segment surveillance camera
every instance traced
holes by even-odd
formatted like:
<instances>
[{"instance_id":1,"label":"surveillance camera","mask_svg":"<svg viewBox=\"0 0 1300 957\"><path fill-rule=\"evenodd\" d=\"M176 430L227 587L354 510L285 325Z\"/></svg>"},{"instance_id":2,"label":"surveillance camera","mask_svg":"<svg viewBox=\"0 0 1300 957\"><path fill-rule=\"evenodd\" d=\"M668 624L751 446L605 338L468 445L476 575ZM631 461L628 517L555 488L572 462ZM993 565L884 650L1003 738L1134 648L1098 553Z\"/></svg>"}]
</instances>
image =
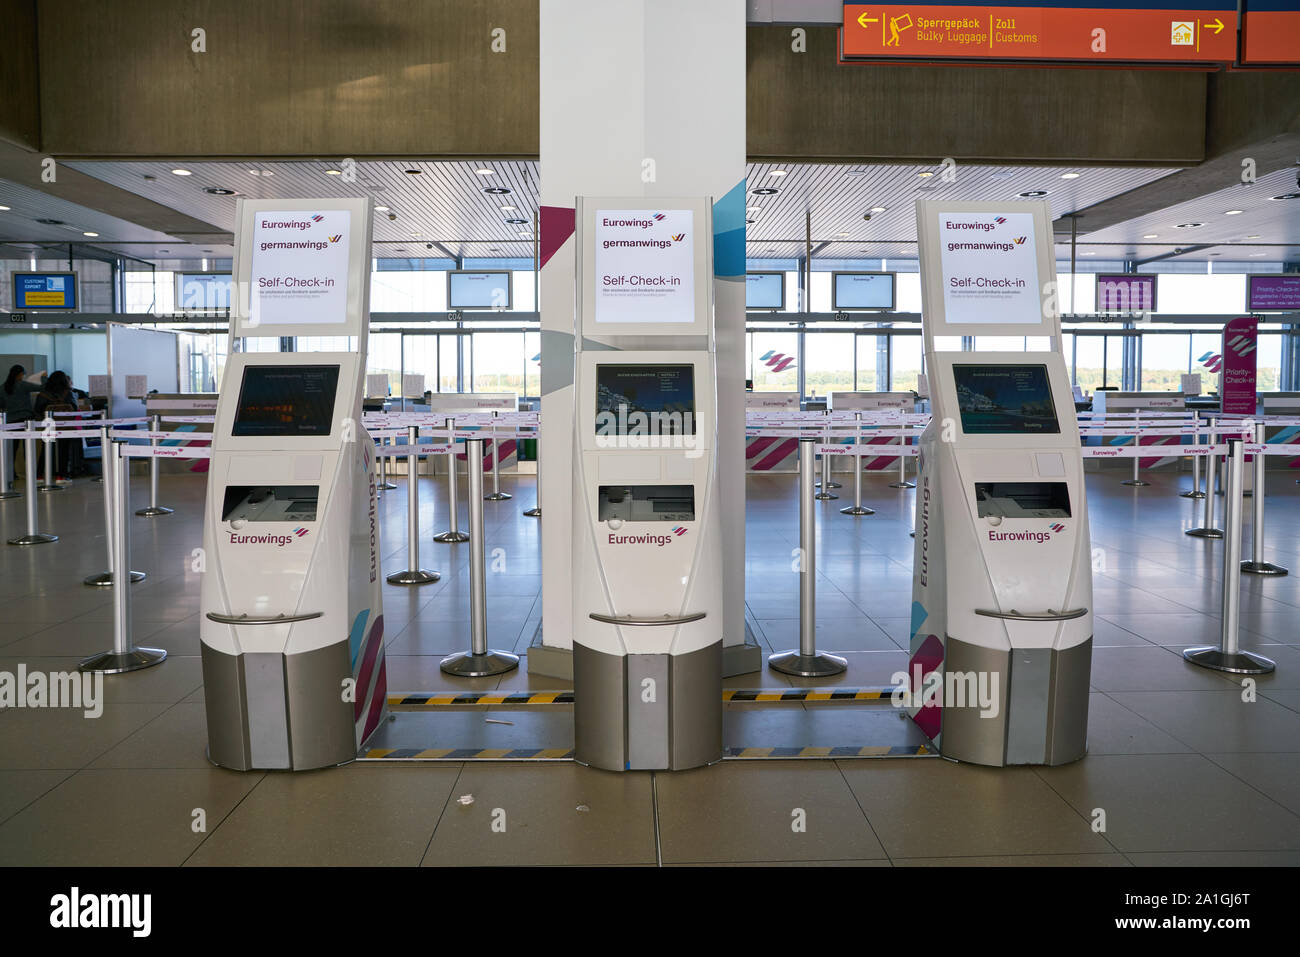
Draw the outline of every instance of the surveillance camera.
<instances>
[{"instance_id":1,"label":"surveillance camera","mask_svg":"<svg viewBox=\"0 0 1300 957\"><path fill-rule=\"evenodd\" d=\"M388 212L388 218L390 221L394 221L397 219L397 215L392 212Z\"/></svg>"},{"instance_id":2,"label":"surveillance camera","mask_svg":"<svg viewBox=\"0 0 1300 957\"><path fill-rule=\"evenodd\" d=\"M433 244L431 243L426 243L426 249L433 249Z\"/></svg>"}]
</instances>

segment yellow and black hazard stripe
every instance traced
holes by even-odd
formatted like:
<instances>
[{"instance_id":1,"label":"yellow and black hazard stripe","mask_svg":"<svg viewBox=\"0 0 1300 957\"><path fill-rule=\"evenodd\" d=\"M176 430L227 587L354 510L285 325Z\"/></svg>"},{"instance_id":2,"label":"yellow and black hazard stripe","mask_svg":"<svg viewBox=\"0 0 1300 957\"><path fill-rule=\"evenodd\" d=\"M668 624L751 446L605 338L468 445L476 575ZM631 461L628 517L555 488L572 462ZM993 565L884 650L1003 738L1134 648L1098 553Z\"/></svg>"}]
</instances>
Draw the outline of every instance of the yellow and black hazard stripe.
<instances>
[{"instance_id":1,"label":"yellow and black hazard stripe","mask_svg":"<svg viewBox=\"0 0 1300 957\"><path fill-rule=\"evenodd\" d=\"M395 694L388 697L388 707L398 710L408 710L456 706L476 706L573 704L575 693L571 690L528 692L501 692L479 691ZM724 689L721 700L725 703L802 702L835 702L876 701L889 699L895 690L892 686L850 688L791 688L776 690L750 689Z\"/></svg>"},{"instance_id":2,"label":"yellow and black hazard stripe","mask_svg":"<svg viewBox=\"0 0 1300 957\"><path fill-rule=\"evenodd\" d=\"M889 699L896 690L891 686L878 687L846 688L794 688L775 690L723 689L723 702L842 701L865 701Z\"/></svg>"},{"instance_id":3,"label":"yellow and black hazard stripe","mask_svg":"<svg viewBox=\"0 0 1300 957\"><path fill-rule=\"evenodd\" d=\"M532 705L571 704L574 699L573 691L568 690L525 692L451 692L427 694L415 693L388 696L388 704L390 708L404 710L450 706L483 705Z\"/></svg>"},{"instance_id":4,"label":"yellow and black hazard stripe","mask_svg":"<svg viewBox=\"0 0 1300 957\"><path fill-rule=\"evenodd\" d=\"M529 749L437 748L422 749L416 748L372 748L359 756L358 760L444 760L459 761L482 760L573 760L574 749Z\"/></svg>"},{"instance_id":5,"label":"yellow and black hazard stripe","mask_svg":"<svg viewBox=\"0 0 1300 957\"><path fill-rule=\"evenodd\" d=\"M724 758L735 760L766 759L825 759L850 758L906 757L936 754L925 744L918 745L841 747L734 747L725 749Z\"/></svg>"}]
</instances>

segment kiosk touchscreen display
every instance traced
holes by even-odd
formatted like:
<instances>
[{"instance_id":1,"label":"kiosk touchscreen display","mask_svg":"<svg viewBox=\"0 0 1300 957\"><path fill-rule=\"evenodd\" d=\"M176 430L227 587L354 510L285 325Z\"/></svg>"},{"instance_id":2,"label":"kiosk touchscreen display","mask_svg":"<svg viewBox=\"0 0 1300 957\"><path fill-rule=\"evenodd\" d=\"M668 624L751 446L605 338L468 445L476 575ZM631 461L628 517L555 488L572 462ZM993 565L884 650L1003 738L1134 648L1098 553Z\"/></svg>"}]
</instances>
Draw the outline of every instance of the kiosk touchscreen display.
<instances>
[{"instance_id":1,"label":"kiosk touchscreen display","mask_svg":"<svg viewBox=\"0 0 1300 957\"><path fill-rule=\"evenodd\" d=\"M231 433L238 437L273 436L327 436L331 433L339 370L337 365L265 366L246 366Z\"/></svg>"},{"instance_id":2,"label":"kiosk touchscreen display","mask_svg":"<svg viewBox=\"0 0 1300 957\"><path fill-rule=\"evenodd\" d=\"M696 435L696 414L693 364L598 364L596 368L596 434L601 435Z\"/></svg>"},{"instance_id":3,"label":"kiosk touchscreen display","mask_svg":"<svg viewBox=\"0 0 1300 957\"><path fill-rule=\"evenodd\" d=\"M953 365L953 372L963 431L968 435L987 434L1059 434L1060 430L1052 398L1046 365Z\"/></svg>"}]
</instances>

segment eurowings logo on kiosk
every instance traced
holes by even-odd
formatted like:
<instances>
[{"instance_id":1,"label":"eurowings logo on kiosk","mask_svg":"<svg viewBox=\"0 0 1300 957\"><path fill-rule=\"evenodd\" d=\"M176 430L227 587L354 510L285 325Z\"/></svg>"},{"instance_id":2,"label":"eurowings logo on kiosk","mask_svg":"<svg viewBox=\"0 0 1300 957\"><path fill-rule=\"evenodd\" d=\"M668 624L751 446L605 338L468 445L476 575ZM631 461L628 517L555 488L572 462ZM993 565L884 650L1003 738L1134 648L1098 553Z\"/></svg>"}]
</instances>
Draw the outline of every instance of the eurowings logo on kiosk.
<instances>
[{"instance_id":1,"label":"eurowings logo on kiosk","mask_svg":"<svg viewBox=\"0 0 1300 957\"><path fill-rule=\"evenodd\" d=\"M686 533L688 529L682 526L678 526L672 529L674 534L680 537Z\"/></svg>"},{"instance_id":2,"label":"eurowings logo on kiosk","mask_svg":"<svg viewBox=\"0 0 1300 957\"><path fill-rule=\"evenodd\" d=\"M662 221L665 217L663 213L655 213L652 218L657 221Z\"/></svg>"},{"instance_id":3,"label":"eurowings logo on kiosk","mask_svg":"<svg viewBox=\"0 0 1300 957\"><path fill-rule=\"evenodd\" d=\"M314 214L311 218L312 221L318 223L323 221L324 217L320 214Z\"/></svg>"}]
</instances>

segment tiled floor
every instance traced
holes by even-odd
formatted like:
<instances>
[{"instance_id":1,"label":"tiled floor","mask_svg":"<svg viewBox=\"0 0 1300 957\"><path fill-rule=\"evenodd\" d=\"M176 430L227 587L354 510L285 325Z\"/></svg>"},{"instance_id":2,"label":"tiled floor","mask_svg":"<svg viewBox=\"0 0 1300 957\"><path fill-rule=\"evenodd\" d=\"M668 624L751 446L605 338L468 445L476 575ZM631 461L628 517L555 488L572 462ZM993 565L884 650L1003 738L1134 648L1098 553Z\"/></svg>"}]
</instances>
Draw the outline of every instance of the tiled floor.
<instances>
[{"instance_id":1,"label":"tiled floor","mask_svg":"<svg viewBox=\"0 0 1300 957\"><path fill-rule=\"evenodd\" d=\"M990 769L933 759L734 762L680 774L610 774L570 764L362 764L307 774L227 772L207 765L198 642L198 576L189 565L200 540L203 477L166 474L161 494L174 516L131 519L135 565L150 577L133 589L136 641L169 650L162 667L107 679L105 713L92 721L71 710L0 711L0 864L670 864L737 863L1140 865L1151 864L1300 864L1300 493L1289 473L1270 475L1266 557L1298 572L1282 579L1243 578L1241 643L1277 660L1278 671L1256 680L1254 701L1235 680L1187 665L1178 654L1185 645L1217 641L1222 543L1187 538L1181 530L1199 523L1200 505L1175 495L1188 477L1159 472L1147 489L1123 488L1119 471L1089 476L1091 525L1103 570L1095 576L1095 644L1088 758L1067 767ZM100 486L82 480L67 491L40 496L39 526L62 536L57 544L21 549L0 544L0 671L72 669L78 658L111 645L110 594L80 584L105 565ZM846 676L803 684L882 685L904 664L910 600L910 492L886 488L889 477L868 478L866 498L878 514L856 520L838 513L844 499L822 505L818 565L818 641L851 661ZM438 672L439 657L468 644L467 547L426 543L422 563L443 573L441 582L420 588L385 589L390 689L556 688L562 682L521 672L498 679L455 681ZM788 569L798 530L792 475L749 478L747 577L751 622L766 651L788 649L797 641L797 579ZM506 565L488 578L490 643L525 654L540 615L539 522L519 515L534 502L531 479L503 482L515 500L485 505L489 549L500 548ZM385 572L405 564L405 493L401 487L382 502ZM845 734L879 719L879 712L809 705L799 721L817 733ZM422 485L425 531L444 519L443 482ZM22 533L23 501L0 502L0 541ZM767 672L729 681L735 687L785 687L792 680ZM777 727L756 708L751 728ZM485 717L475 709L457 717L469 727ZM134 486L137 507L147 487L141 474ZM498 729L526 734L523 722Z\"/></svg>"}]
</instances>

